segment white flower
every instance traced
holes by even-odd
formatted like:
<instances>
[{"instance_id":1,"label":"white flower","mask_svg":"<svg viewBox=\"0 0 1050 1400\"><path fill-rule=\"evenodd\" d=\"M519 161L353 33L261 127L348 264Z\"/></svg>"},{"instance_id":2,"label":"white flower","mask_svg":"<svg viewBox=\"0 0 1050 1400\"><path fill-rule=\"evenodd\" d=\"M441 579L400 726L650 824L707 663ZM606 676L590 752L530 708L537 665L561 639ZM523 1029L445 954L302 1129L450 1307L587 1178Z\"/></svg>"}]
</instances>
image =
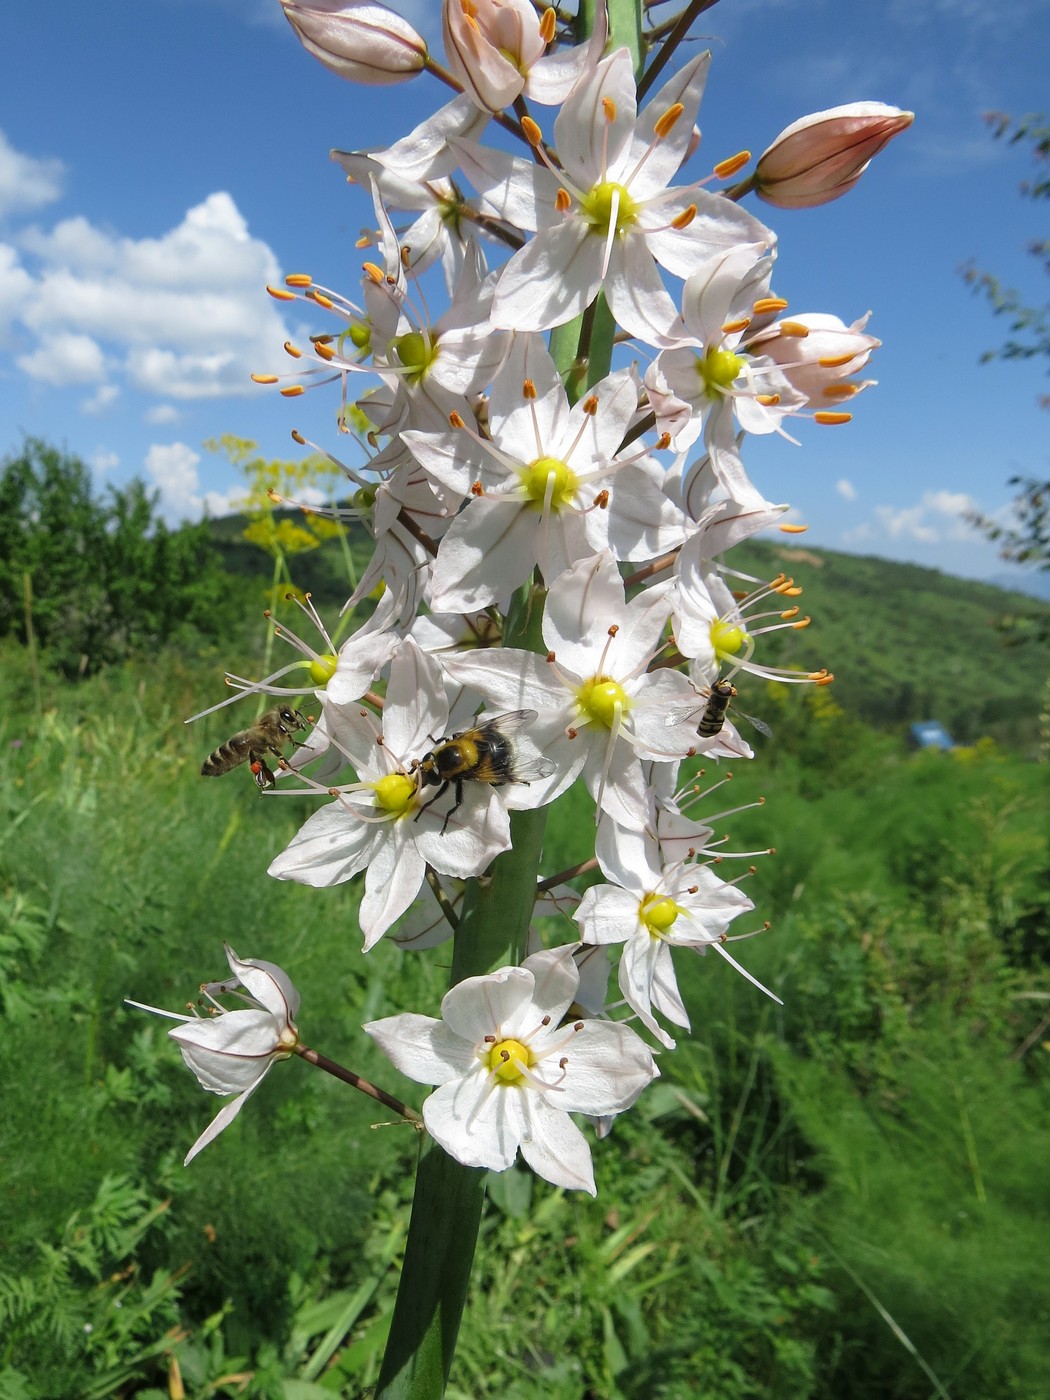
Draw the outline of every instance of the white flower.
<instances>
[{"instance_id":1,"label":"white flower","mask_svg":"<svg viewBox=\"0 0 1050 1400\"><path fill-rule=\"evenodd\" d=\"M689 523L661 490L644 449L617 454L638 404L638 384L632 369L616 371L594 385L583 400L572 408L554 364L539 335L519 335L495 380L489 404L489 438L483 441L464 424L445 434L404 432L403 440L432 477L450 491L472 497L441 541L431 579L431 602L438 612L470 611L503 599L538 569L548 584L572 565L608 547L616 559L636 562L651 559L684 543Z\"/></svg>"},{"instance_id":2,"label":"white flower","mask_svg":"<svg viewBox=\"0 0 1050 1400\"><path fill-rule=\"evenodd\" d=\"M491 209L515 227L539 231L503 268L492 310L492 323L518 330L543 330L565 323L583 311L602 288L618 325L648 342L662 345L676 313L656 264L683 278L717 251L741 243L773 244L771 232L732 202L692 185L670 187L689 146L710 58L705 52L684 65L639 115L631 57L621 48L597 64L568 97L554 126L560 169L539 168L534 162L451 137L463 170ZM539 154L543 136L532 122L531 131Z\"/></svg>"},{"instance_id":3,"label":"white flower","mask_svg":"<svg viewBox=\"0 0 1050 1400\"><path fill-rule=\"evenodd\" d=\"M829 684L833 678L825 669L812 672L760 665L752 659L758 637L773 630L805 630L811 619L799 616L799 607L793 601L803 590L782 574L741 597L732 592L711 560L704 557L702 538L696 535L681 551L677 563L679 584L670 597L674 615L675 637L680 654L691 659L690 676L699 685L711 685L718 677L723 664L731 668L722 678L745 671L765 679L794 683Z\"/></svg>"},{"instance_id":4,"label":"white flower","mask_svg":"<svg viewBox=\"0 0 1050 1400\"><path fill-rule=\"evenodd\" d=\"M551 583L541 631L549 656L507 648L440 657L447 674L478 691L493 708L532 707L540 714L531 731L540 750L556 767L551 777L527 790L537 795L528 805L554 800L580 773L599 807L624 825L640 826L648 819L651 802L638 756L665 760L683 757L695 748L695 722L688 724L689 705L695 709L696 697L685 676L668 669L646 670L661 646L670 604L663 586L653 586L629 601L612 555L608 552L583 560ZM666 717L675 710L683 715L683 723L669 728Z\"/></svg>"},{"instance_id":5,"label":"white flower","mask_svg":"<svg viewBox=\"0 0 1050 1400\"><path fill-rule=\"evenodd\" d=\"M880 347L881 341L866 333L869 312L848 326L839 317L825 313L805 313L778 321L755 336L753 346L775 361L796 390L805 395L808 405L816 411L840 411L858 392L874 385L876 381L850 379L868 364L872 351Z\"/></svg>"},{"instance_id":6,"label":"white flower","mask_svg":"<svg viewBox=\"0 0 1050 1400\"><path fill-rule=\"evenodd\" d=\"M633 1030L623 1024L586 1019L560 1024L578 994L579 978L571 945L533 955L520 966L464 980L443 997L441 1020L406 1013L363 1026L402 1073L418 1081L439 1086L423 1105L425 1127L442 1147L461 1164L501 1171L512 1165L519 1149L531 1169L556 1185L596 1194L589 1146L569 1113L603 1117L626 1110L659 1072L649 1050Z\"/></svg>"},{"instance_id":7,"label":"white flower","mask_svg":"<svg viewBox=\"0 0 1050 1400\"><path fill-rule=\"evenodd\" d=\"M446 143L449 135L473 137L479 135L488 118L464 94L431 115L406 136L386 148L355 151L334 150L329 154L346 170L350 181L366 188L373 178L387 208L419 212L419 216L409 227L397 230L401 245L408 248L408 268L419 275L440 257L450 295L462 269L467 241L462 230L465 222L485 233L485 221L477 222L476 213L450 176L458 159Z\"/></svg>"},{"instance_id":8,"label":"white flower","mask_svg":"<svg viewBox=\"0 0 1050 1400\"><path fill-rule=\"evenodd\" d=\"M238 958L229 945L224 945L233 978L203 985L201 991L216 1014L208 1017L177 1014L129 1000L127 1004L182 1023L167 1033L178 1044L184 1060L203 1088L219 1095L237 1094L236 1098L224 1106L190 1149L184 1161L186 1165L230 1124L276 1060L290 1057L300 1040L294 1022L299 1006L299 995L284 971L268 961ZM243 989L242 999L249 1005L244 1009L228 1010L215 999L218 995L232 992Z\"/></svg>"},{"instance_id":9,"label":"white flower","mask_svg":"<svg viewBox=\"0 0 1050 1400\"><path fill-rule=\"evenodd\" d=\"M597 4L592 33L585 44L546 53L556 33L556 13L553 8L539 12L531 0L442 0L443 35L449 67L474 102L485 111L498 112L512 104L522 93L541 104L554 105L564 100L578 80L600 59L607 37L607 17L604 3Z\"/></svg>"},{"instance_id":10,"label":"white flower","mask_svg":"<svg viewBox=\"0 0 1050 1400\"><path fill-rule=\"evenodd\" d=\"M624 944L619 966L619 986L626 1001L647 1028L669 1049L676 1043L658 1024L653 1014L656 1010L671 1022L688 1029L690 1024L677 984L670 949L676 946L703 950L712 945L725 956L722 940L731 919L755 906L736 886L719 879L708 866L682 861L663 865L657 840L640 832L614 831L611 823L601 823L595 848L603 870L613 883L588 888L575 915L585 944Z\"/></svg>"},{"instance_id":11,"label":"white flower","mask_svg":"<svg viewBox=\"0 0 1050 1400\"><path fill-rule=\"evenodd\" d=\"M324 889L366 871L359 918L367 952L409 907L419 891L428 864L440 873L465 878L483 873L493 858L511 845L508 812L510 794L520 794L516 805L535 806L539 801L523 783L498 789L483 782L467 782L460 810L451 813L452 794L434 804L424 794L417 764L447 730L449 707L437 662L406 638L393 661L380 728L371 712L359 707L326 709L332 745L340 747L355 770L359 781L323 791L336 793L336 799L309 818L284 852L269 865L270 875Z\"/></svg>"},{"instance_id":12,"label":"white flower","mask_svg":"<svg viewBox=\"0 0 1050 1400\"><path fill-rule=\"evenodd\" d=\"M702 431L717 481L735 500L749 504L760 498L746 475L736 443L736 427L757 435L781 430L782 418L799 410L807 401L772 358L750 353L746 334L754 320L769 320L769 305L784 306L784 302L767 297L772 261L764 244L750 244L723 250L700 266L684 283L682 316L671 330L676 346L663 351L644 376L658 428L671 434L675 446L680 452L690 447Z\"/></svg>"}]
</instances>

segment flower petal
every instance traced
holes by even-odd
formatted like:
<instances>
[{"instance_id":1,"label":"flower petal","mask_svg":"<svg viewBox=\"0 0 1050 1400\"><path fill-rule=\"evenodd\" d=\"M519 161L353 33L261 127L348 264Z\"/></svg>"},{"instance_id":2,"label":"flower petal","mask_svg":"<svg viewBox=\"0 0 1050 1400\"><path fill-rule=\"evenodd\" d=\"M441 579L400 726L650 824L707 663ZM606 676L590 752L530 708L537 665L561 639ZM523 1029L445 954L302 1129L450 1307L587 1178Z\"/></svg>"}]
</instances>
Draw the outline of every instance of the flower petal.
<instances>
[{"instance_id":1,"label":"flower petal","mask_svg":"<svg viewBox=\"0 0 1050 1400\"><path fill-rule=\"evenodd\" d=\"M523 1138L520 1145L523 1158L537 1175L565 1189L584 1190L593 1196L597 1194L589 1145L582 1132L566 1113L538 1095L528 1098L528 1136Z\"/></svg>"},{"instance_id":2,"label":"flower petal","mask_svg":"<svg viewBox=\"0 0 1050 1400\"><path fill-rule=\"evenodd\" d=\"M455 1033L444 1021L413 1013L405 1013L364 1024L361 1029L372 1038L387 1057L406 1076L421 1083L438 1085L467 1074L476 1065L477 1059L472 1044Z\"/></svg>"}]
</instances>

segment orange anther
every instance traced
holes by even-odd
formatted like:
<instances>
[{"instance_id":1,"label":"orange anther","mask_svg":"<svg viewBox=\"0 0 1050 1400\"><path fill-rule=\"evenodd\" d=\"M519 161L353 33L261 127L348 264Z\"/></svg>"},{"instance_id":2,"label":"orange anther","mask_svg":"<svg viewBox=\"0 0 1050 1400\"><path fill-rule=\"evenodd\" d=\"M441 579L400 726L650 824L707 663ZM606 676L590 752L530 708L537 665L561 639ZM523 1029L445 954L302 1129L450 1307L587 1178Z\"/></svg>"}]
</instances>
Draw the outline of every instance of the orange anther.
<instances>
[{"instance_id":1,"label":"orange anther","mask_svg":"<svg viewBox=\"0 0 1050 1400\"><path fill-rule=\"evenodd\" d=\"M713 175L719 179L727 179L739 172L751 159L751 151L743 150L719 162L713 168Z\"/></svg>"},{"instance_id":2,"label":"orange anther","mask_svg":"<svg viewBox=\"0 0 1050 1400\"><path fill-rule=\"evenodd\" d=\"M682 103L678 102L668 107L664 113L658 118L654 125L654 136L661 140L666 138L683 113L684 107Z\"/></svg>"}]
</instances>

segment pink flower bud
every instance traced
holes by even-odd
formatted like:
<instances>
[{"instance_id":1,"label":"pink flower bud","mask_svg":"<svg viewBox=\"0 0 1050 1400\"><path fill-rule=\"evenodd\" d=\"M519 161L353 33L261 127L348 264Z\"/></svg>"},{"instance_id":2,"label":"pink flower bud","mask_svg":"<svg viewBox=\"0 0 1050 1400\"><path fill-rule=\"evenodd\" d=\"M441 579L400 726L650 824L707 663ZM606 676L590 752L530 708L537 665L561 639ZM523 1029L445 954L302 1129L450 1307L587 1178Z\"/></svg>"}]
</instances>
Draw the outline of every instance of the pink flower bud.
<instances>
[{"instance_id":1,"label":"pink flower bud","mask_svg":"<svg viewBox=\"0 0 1050 1400\"><path fill-rule=\"evenodd\" d=\"M426 43L408 22L384 5L361 0L282 0L284 12L304 47L324 64L342 77L368 84L393 84L406 80L422 69L428 56Z\"/></svg>"},{"instance_id":2,"label":"pink flower bud","mask_svg":"<svg viewBox=\"0 0 1050 1400\"><path fill-rule=\"evenodd\" d=\"M912 124L915 114L878 102L855 102L804 117L787 127L759 159L754 178L754 189L761 199L780 208L801 208L818 206L844 194L857 182L871 160L889 140Z\"/></svg>"}]
</instances>

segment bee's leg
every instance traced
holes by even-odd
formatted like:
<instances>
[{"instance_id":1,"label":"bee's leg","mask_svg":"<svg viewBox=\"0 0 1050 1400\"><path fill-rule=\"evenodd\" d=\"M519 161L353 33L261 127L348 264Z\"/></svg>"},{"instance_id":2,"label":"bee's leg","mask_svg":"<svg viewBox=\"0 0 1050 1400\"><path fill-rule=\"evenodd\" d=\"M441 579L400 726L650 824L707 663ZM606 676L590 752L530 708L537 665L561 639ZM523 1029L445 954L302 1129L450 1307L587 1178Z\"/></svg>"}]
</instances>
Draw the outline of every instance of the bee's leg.
<instances>
[{"instance_id":1,"label":"bee's leg","mask_svg":"<svg viewBox=\"0 0 1050 1400\"><path fill-rule=\"evenodd\" d=\"M250 768L257 786L262 793L267 787L276 787L276 779L274 774L267 764L262 754L251 750L248 755Z\"/></svg>"},{"instance_id":2,"label":"bee's leg","mask_svg":"<svg viewBox=\"0 0 1050 1400\"><path fill-rule=\"evenodd\" d=\"M462 805L463 799L463 780L461 777L453 780L454 784L456 800L445 815L440 834L444 835L450 818L457 809ZM448 782L444 785L447 789Z\"/></svg>"},{"instance_id":3,"label":"bee's leg","mask_svg":"<svg viewBox=\"0 0 1050 1400\"><path fill-rule=\"evenodd\" d=\"M420 806L413 820L418 820L422 813L435 803L448 789L450 785L450 780L445 780L440 785L437 792L426 802Z\"/></svg>"}]
</instances>

